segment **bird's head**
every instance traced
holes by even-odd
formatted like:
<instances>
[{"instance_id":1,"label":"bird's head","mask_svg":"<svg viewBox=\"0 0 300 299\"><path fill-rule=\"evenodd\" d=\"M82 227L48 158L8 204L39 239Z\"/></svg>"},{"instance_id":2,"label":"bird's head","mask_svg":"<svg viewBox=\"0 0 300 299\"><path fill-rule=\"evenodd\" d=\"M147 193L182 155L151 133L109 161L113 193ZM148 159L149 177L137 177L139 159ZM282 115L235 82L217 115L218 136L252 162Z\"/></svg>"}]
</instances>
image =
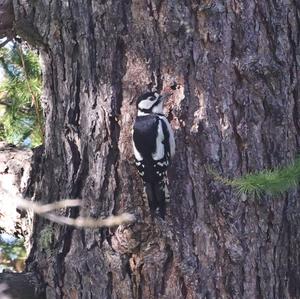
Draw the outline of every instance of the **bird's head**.
<instances>
[{"instance_id":1,"label":"bird's head","mask_svg":"<svg viewBox=\"0 0 300 299\"><path fill-rule=\"evenodd\" d=\"M163 112L163 103L165 99L169 98L170 95L171 97L171 93L168 93L160 94L157 92L147 92L140 96L137 101L138 116L141 116L150 114L155 113L162 114Z\"/></svg>"}]
</instances>

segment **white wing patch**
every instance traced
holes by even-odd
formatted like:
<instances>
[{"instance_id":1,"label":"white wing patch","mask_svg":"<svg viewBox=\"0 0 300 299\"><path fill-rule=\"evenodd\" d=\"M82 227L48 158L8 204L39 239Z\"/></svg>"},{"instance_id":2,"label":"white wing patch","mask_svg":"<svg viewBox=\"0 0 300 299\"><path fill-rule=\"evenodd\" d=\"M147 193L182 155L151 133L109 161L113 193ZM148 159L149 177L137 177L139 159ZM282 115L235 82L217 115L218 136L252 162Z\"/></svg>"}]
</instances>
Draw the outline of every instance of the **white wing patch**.
<instances>
[{"instance_id":1,"label":"white wing patch","mask_svg":"<svg viewBox=\"0 0 300 299\"><path fill-rule=\"evenodd\" d=\"M152 158L155 160L160 160L164 157L165 153L165 150L163 142L165 138L162 127L161 119L160 121L159 119L157 131L156 144L156 152L152 154Z\"/></svg>"},{"instance_id":2,"label":"white wing patch","mask_svg":"<svg viewBox=\"0 0 300 299\"><path fill-rule=\"evenodd\" d=\"M134 155L137 161L142 161L143 160L142 156L138 150L136 148L134 144L134 141L133 144L132 142L133 146Z\"/></svg>"},{"instance_id":3,"label":"white wing patch","mask_svg":"<svg viewBox=\"0 0 300 299\"><path fill-rule=\"evenodd\" d=\"M170 151L171 157L173 157L175 153L175 141L173 129L172 129L170 124L165 116L159 116L159 117L166 125L170 134L169 139Z\"/></svg>"}]
</instances>

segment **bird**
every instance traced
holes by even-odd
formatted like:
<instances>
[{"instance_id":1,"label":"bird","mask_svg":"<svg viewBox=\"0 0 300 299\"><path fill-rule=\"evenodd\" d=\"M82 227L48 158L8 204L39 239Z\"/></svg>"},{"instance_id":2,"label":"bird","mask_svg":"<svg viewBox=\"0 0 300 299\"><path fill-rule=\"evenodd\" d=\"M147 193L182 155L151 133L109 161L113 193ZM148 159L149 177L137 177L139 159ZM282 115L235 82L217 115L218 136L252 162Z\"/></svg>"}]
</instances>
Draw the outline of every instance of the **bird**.
<instances>
[{"instance_id":1,"label":"bird","mask_svg":"<svg viewBox=\"0 0 300 299\"><path fill-rule=\"evenodd\" d=\"M142 178L144 183L144 191L147 196L150 210L152 215L156 215L157 209L160 217L164 220L166 211L166 201L168 197L167 180L167 169L170 164L171 159L175 153L175 144L174 133L169 122L163 112L163 107L164 101L172 95L172 93L165 93L161 94L155 91L144 93L138 97L136 104L137 110L137 115L133 127L132 141L133 145L133 152L137 169L139 174Z\"/></svg>"}]
</instances>

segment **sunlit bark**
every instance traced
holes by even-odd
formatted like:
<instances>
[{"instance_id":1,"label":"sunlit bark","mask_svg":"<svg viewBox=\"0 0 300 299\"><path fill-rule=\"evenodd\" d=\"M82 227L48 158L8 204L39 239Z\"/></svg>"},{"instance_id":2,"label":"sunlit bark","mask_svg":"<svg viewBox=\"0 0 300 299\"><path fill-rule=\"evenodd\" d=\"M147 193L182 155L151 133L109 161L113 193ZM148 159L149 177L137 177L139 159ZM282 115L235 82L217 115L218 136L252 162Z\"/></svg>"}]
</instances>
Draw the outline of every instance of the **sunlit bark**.
<instances>
[{"instance_id":1,"label":"sunlit bark","mask_svg":"<svg viewBox=\"0 0 300 299\"><path fill-rule=\"evenodd\" d=\"M41 48L44 67L44 108L46 115L46 138L45 151L39 162L35 199L83 198L85 202L80 215L98 217L127 211L135 214L139 220L133 225L121 226L115 230L82 230L58 227L43 220L36 220L34 238L35 242L28 263L28 270L37 271L47 286L47 298L285 298L300 298L299 255L299 194L295 191L278 198L242 199L228 188L213 180L205 170L207 164L224 176L230 177L265 168L285 164L292 160L299 149L300 124L299 119L299 6L296 1L171 1L167 0L77 1L32 1L13 1L18 34ZM131 128L135 113L135 98L143 91L154 86L160 89L175 82L180 86L168 103L166 111L175 132L177 149L169 175L171 197L166 222L156 218L152 223L147 205L142 198L142 184L133 165L131 146ZM49 225L53 230L53 237L47 249L38 242L41 233ZM73 217L78 216L78 211L67 214Z\"/></svg>"}]
</instances>

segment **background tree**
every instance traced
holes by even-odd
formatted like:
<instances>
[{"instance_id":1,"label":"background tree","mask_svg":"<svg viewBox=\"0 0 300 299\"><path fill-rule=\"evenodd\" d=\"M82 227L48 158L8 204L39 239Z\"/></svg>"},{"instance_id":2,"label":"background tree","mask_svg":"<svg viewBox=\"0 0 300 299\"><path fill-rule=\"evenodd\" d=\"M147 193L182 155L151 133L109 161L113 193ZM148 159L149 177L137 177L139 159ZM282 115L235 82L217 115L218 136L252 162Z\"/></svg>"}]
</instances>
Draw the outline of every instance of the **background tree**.
<instances>
[{"instance_id":1,"label":"background tree","mask_svg":"<svg viewBox=\"0 0 300 299\"><path fill-rule=\"evenodd\" d=\"M24 264L26 256L26 251L24 245L24 241L19 239L11 238L7 239L2 235L0 235L0 267L1 273L3 269L8 269L20 272L24 269Z\"/></svg>"},{"instance_id":2,"label":"background tree","mask_svg":"<svg viewBox=\"0 0 300 299\"><path fill-rule=\"evenodd\" d=\"M28 144L34 147L43 143L43 133L44 129L43 118L40 101L42 80L41 76L41 72L38 59L38 55L26 45L21 45L16 42L9 47L0 49L0 64L4 70L5 76L3 81L0 85L0 108L2 112L0 115L0 133L1 139L13 144Z\"/></svg>"},{"instance_id":3,"label":"background tree","mask_svg":"<svg viewBox=\"0 0 300 299\"><path fill-rule=\"evenodd\" d=\"M36 43L42 49L46 121L45 150L36 182L35 199L48 201L69 197L81 197L86 204L79 214L96 216L125 211L135 212L139 220L133 225L119 227L115 230L81 230L56 226L40 219L35 222L34 243L26 270L39 274L40 280L47 283L47 298L296 298L300 297L299 256L299 193L295 191L273 198L267 196L257 201L243 200L230 189L207 175L205 164L228 177L286 164L294 158L299 148L299 20L299 5L294 1L171 1L167 0L99 1L23 1L14 2L15 31L32 43ZM176 132L177 150L169 175L171 196L168 216L165 222L158 219L152 222L146 205L142 200L142 186L132 162L130 135L132 122L135 115L135 97L147 88L170 86L176 81L179 85L166 110ZM48 226L53 230L53 238L46 251L37 241L42 230ZM73 217L79 215L77 210L66 213Z\"/></svg>"}]
</instances>

